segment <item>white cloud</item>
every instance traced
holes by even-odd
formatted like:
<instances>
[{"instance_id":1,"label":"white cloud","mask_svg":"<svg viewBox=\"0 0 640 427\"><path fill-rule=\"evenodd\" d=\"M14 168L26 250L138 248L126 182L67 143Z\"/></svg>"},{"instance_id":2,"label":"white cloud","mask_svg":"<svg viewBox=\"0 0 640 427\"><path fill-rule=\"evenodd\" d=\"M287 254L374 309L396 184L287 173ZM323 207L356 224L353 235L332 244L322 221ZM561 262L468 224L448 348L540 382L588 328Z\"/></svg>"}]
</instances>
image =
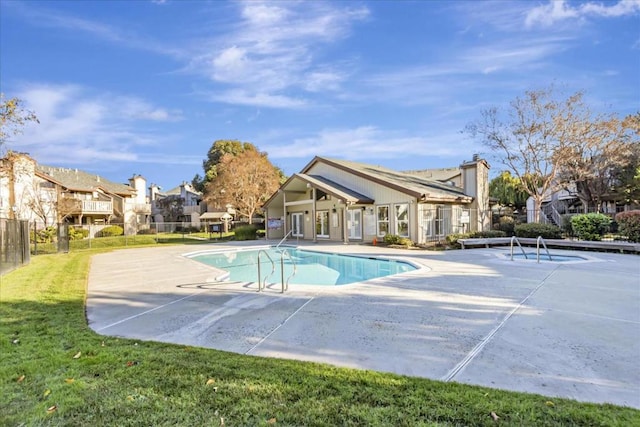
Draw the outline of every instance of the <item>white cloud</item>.
<instances>
[{"instance_id":1,"label":"white cloud","mask_svg":"<svg viewBox=\"0 0 640 427\"><path fill-rule=\"evenodd\" d=\"M279 144L265 145L264 149L269 153L270 158L276 159L289 158L309 158L316 155L334 157L344 157L354 160L377 158L381 159L398 158L408 158L418 156L457 156L460 152L461 135L457 134L443 134L436 136L421 136L409 135L402 131L386 131L374 126L362 126L351 129L326 129L321 131L316 135L295 139L292 144L286 145Z\"/></svg>"},{"instance_id":2,"label":"white cloud","mask_svg":"<svg viewBox=\"0 0 640 427\"><path fill-rule=\"evenodd\" d=\"M263 3L246 3L244 6L241 14L247 21L255 25L260 26L262 25L267 26L277 24L283 21L290 14L286 9L272 4L268 5Z\"/></svg>"},{"instance_id":3,"label":"white cloud","mask_svg":"<svg viewBox=\"0 0 640 427\"><path fill-rule=\"evenodd\" d=\"M317 71L313 71L307 74L304 79L304 87L306 91L313 92L334 91L338 91L342 82L347 78L343 73L327 70L319 70Z\"/></svg>"},{"instance_id":4,"label":"white cloud","mask_svg":"<svg viewBox=\"0 0 640 427\"><path fill-rule=\"evenodd\" d=\"M299 109L307 106L306 101L282 95L257 92L250 92L240 89L235 89L211 95L209 99L213 101L239 105L274 108Z\"/></svg>"},{"instance_id":5,"label":"white cloud","mask_svg":"<svg viewBox=\"0 0 640 427\"><path fill-rule=\"evenodd\" d=\"M142 120L166 121L175 118L176 114L154 106L138 98L101 93L97 94L77 85L56 85L32 84L16 94L24 101L27 108L35 112L40 123L25 128L24 133L8 141L8 147L14 150L28 152L43 164L67 163L84 164L108 161L134 161L139 160L135 150L142 146L148 147L157 144L160 138L154 135L136 130L135 126Z\"/></svg>"},{"instance_id":6,"label":"white cloud","mask_svg":"<svg viewBox=\"0 0 640 427\"><path fill-rule=\"evenodd\" d=\"M297 108L306 101L293 100L290 93L295 90L303 96L306 91L311 93L323 90L338 90L344 74L337 70L329 70L318 61L316 52L326 46L347 35L354 22L367 18L369 11L364 8L353 8L321 2L286 2L272 3L247 1L239 3L240 11L239 20L229 32L207 43L208 51L195 55L189 69L202 73L210 78L216 83L229 86L223 95L215 99L225 102L259 106L286 108Z\"/></svg>"},{"instance_id":7,"label":"white cloud","mask_svg":"<svg viewBox=\"0 0 640 427\"><path fill-rule=\"evenodd\" d=\"M147 120L161 122L172 122L179 121L183 119L181 110L168 110L156 107L138 98L125 96L116 96L110 101L105 101L117 106L120 116L126 119L133 120Z\"/></svg>"},{"instance_id":8,"label":"white cloud","mask_svg":"<svg viewBox=\"0 0 640 427\"><path fill-rule=\"evenodd\" d=\"M174 48L169 45L143 36L127 28L122 28L95 20L81 18L46 7L40 7L47 3L25 2L8 2L7 6L21 14L34 26L62 29L77 33L81 33L112 43L124 46L131 49L137 49L178 58L184 57L183 49Z\"/></svg>"},{"instance_id":9,"label":"white cloud","mask_svg":"<svg viewBox=\"0 0 640 427\"><path fill-rule=\"evenodd\" d=\"M553 57L569 49L574 40L569 36L539 36L500 38L460 49L427 64L419 64L403 68L395 68L389 71L373 73L359 80L359 84L364 85L364 90L359 90L357 97L362 101L373 101L383 99L388 103L404 106L428 105L436 108L439 114L458 107L460 102L470 105L477 94L486 93L486 85L489 78L498 78L502 81L498 89L493 90L492 97L497 100L499 90L522 90L530 80L529 73L534 72L540 77L540 70L547 66Z\"/></svg>"},{"instance_id":10,"label":"white cloud","mask_svg":"<svg viewBox=\"0 0 640 427\"><path fill-rule=\"evenodd\" d=\"M617 17L630 15L634 15L640 13L640 0L621 0L614 4L605 4L592 2L588 2L575 6L570 5L566 0L549 0L548 4L538 6L530 10L527 14L525 20L525 25L530 28L539 25L543 27L549 27L560 21L585 19L590 16L611 17Z\"/></svg>"}]
</instances>

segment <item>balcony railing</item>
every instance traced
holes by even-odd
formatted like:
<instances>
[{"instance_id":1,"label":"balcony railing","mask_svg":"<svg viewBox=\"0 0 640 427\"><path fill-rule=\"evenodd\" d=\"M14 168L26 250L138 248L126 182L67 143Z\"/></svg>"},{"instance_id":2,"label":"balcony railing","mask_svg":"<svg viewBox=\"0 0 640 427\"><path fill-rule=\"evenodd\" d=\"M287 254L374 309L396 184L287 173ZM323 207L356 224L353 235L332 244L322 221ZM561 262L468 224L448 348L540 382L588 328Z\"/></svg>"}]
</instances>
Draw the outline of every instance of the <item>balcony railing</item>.
<instances>
[{"instance_id":1,"label":"balcony railing","mask_svg":"<svg viewBox=\"0 0 640 427\"><path fill-rule=\"evenodd\" d=\"M135 212L139 214L151 214L151 204L135 204L133 208L134 212Z\"/></svg>"},{"instance_id":2,"label":"balcony railing","mask_svg":"<svg viewBox=\"0 0 640 427\"><path fill-rule=\"evenodd\" d=\"M112 214L113 212L113 203L105 201L94 201L82 200L82 206L81 206L83 214L89 213Z\"/></svg>"}]
</instances>

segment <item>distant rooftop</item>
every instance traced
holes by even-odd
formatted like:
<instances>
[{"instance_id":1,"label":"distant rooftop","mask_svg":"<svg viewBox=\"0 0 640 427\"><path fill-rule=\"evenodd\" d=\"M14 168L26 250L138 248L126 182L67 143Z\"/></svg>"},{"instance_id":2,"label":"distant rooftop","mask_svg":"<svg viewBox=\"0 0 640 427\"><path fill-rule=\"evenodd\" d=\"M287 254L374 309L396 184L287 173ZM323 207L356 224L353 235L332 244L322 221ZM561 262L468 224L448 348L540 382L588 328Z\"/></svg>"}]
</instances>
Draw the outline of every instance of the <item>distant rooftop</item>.
<instances>
[{"instance_id":1,"label":"distant rooftop","mask_svg":"<svg viewBox=\"0 0 640 427\"><path fill-rule=\"evenodd\" d=\"M46 177L70 190L88 192L92 192L98 189L101 189L106 192L127 196L135 194L135 189L128 185L112 182L105 178L95 174L91 174L77 169L72 169L59 167L49 166L38 164L35 171L45 177Z\"/></svg>"}]
</instances>

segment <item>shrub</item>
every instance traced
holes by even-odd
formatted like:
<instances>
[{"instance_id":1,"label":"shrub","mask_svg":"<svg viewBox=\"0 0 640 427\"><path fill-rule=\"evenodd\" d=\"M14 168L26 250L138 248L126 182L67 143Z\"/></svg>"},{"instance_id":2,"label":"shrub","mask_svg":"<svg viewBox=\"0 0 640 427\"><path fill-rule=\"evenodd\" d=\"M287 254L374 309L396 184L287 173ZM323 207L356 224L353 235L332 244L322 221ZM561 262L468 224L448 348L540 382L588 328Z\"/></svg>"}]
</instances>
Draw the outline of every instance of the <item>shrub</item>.
<instances>
[{"instance_id":1,"label":"shrub","mask_svg":"<svg viewBox=\"0 0 640 427\"><path fill-rule=\"evenodd\" d=\"M116 225L112 225L104 228L95 234L96 237L107 237L120 236L124 234L124 231L122 227Z\"/></svg>"},{"instance_id":2,"label":"shrub","mask_svg":"<svg viewBox=\"0 0 640 427\"><path fill-rule=\"evenodd\" d=\"M600 241L607 230L611 222L611 218L609 216L599 213L590 213L586 214L575 215L571 219L571 224L575 235L578 239L590 241Z\"/></svg>"},{"instance_id":3,"label":"shrub","mask_svg":"<svg viewBox=\"0 0 640 427\"><path fill-rule=\"evenodd\" d=\"M388 244L389 245L398 245L405 246L409 247L414 245L414 242L409 239L409 238L396 235L388 234L386 234L383 239L384 243Z\"/></svg>"},{"instance_id":4,"label":"shrub","mask_svg":"<svg viewBox=\"0 0 640 427\"><path fill-rule=\"evenodd\" d=\"M71 227L69 227L69 236L70 240L81 240L88 237L89 233L89 230L81 228Z\"/></svg>"},{"instance_id":5,"label":"shrub","mask_svg":"<svg viewBox=\"0 0 640 427\"><path fill-rule=\"evenodd\" d=\"M30 233L30 241L38 243L51 243L57 235L57 229L51 225L47 227L34 233L32 230Z\"/></svg>"},{"instance_id":6,"label":"shrub","mask_svg":"<svg viewBox=\"0 0 640 427\"><path fill-rule=\"evenodd\" d=\"M513 236L516 223L513 217L507 216L503 216L499 218L499 221L495 228L497 230L505 232L507 236Z\"/></svg>"},{"instance_id":7,"label":"shrub","mask_svg":"<svg viewBox=\"0 0 640 427\"><path fill-rule=\"evenodd\" d=\"M505 231L499 230L488 230L484 231L477 231L469 233L469 237L472 238L493 238L508 237L507 233Z\"/></svg>"},{"instance_id":8,"label":"shrub","mask_svg":"<svg viewBox=\"0 0 640 427\"><path fill-rule=\"evenodd\" d=\"M640 242L640 210L633 210L631 211L621 212L617 214L615 218L618 225L618 232L623 235L627 237L629 241L634 242Z\"/></svg>"},{"instance_id":9,"label":"shrub","mask_svg":"<svg viewBox=\"0 0 640 427\"><path fill-rule=\"evenodd\" d=\"M526 223L524 224L519 224L515 226L515 234L517 237L530 238L536 238L540 236L545 239L559 239L563 236L560 228L556 226L551 224L533 223Z\"/></svg>"},{"instance_id":10,"label":"shrub","mask_svg":"<svg viewBox=\"0 0 640 427\"><path fill-rule=\"evenodd\" d=\"M563 232L564 232L566 236L573 237L574 233L573 228L571 222L571 218L575 215L569 214L564 214L566 215L562 215L562 223L561 228Z\"/></svg>"},{"instance_id":11,"label":"shrub","mask_svg":"<svg viewBox=\"0 0 640 427\"><path fill-rule=\"evenodd\" d=\"M247 225L243 226L235 227L235 240L239 241L244 240L255 240L257 237L257 227L253 225Z\"/></svg>"},{"instance_id":12,"label":"shrub","mask_svg":"<svg viewBox=\"0 0 640 427\"><path fill-rule=\"evenodd\" d=\"M445 239L446 242L449 246L458 248L462 246L457 241L461 239L474 238L493 238L508 237L506 232L499 230L489 230L487 231L478 231L466 233L460 233L447 235Z\"/></svg>"},{"instance_id":13,"label":"shrub","mask_svg":"<svg viewBox=\"0 0 640 427\"><path fill-rule=\"evenodd\" d=\"M450 246L455 247L461 247L458 243L459 238L460 239L465 239L470 237L470 233L454 233L456 234L451 234L446 236L445 239L446 243Z\"/></svg>"}]
</instances>

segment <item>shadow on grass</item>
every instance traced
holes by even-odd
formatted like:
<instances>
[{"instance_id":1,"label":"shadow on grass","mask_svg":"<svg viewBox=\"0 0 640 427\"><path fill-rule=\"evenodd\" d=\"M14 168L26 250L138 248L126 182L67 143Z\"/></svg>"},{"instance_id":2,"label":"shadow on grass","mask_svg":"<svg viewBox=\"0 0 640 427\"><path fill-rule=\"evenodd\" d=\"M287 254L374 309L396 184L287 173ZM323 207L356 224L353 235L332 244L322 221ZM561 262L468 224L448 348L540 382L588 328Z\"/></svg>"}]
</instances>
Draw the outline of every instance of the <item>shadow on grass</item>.
<instances>
[{"instance_id":1,"label":"shadow on grass","mask_svg":"<svg viewBox=\"0 0 640 427\"><path fill-rule=\"evenodd\" d=\"M78 301L39 303L24 301L13 301L2 305L2 344L1 379L4 385L0 413L4 425L51 423L56 424L85 424L90 422L106 425L210 424L220 417L229 425L265 425L272 418L285 425L415 425L426 421L446 424L491 425L490 411L499 413L503 421L524 425L536 420L549 424L601 425L603 410L609 419L623 424L637 419L638 411L606 405L593 405L554 399L554 406L549 405L544 397L372 372L337 368L319 364L247 356L193 347L100 336L89 329L84 320L83 305Z\"/></svg>"}]
</instances>

